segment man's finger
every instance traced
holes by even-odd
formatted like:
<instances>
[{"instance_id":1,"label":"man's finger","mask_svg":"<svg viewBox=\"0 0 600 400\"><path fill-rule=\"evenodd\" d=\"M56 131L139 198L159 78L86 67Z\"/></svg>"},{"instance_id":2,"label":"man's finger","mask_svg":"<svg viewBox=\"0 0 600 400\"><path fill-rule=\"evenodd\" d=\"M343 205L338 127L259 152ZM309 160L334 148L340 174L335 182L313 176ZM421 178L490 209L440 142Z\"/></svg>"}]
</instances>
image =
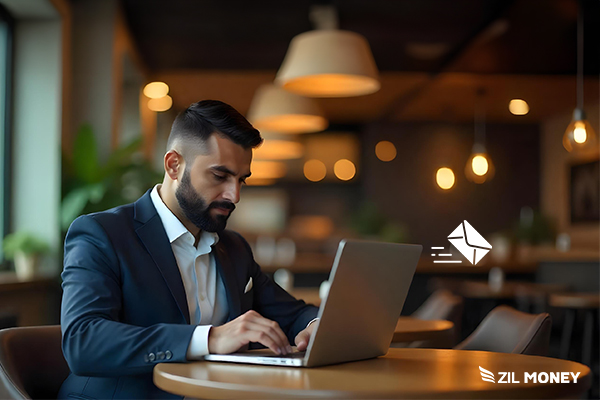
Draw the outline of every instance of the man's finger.
<instances>
[{"instance_id":1,"label":"man's finger","mask_svg":"<svg viewBox=\"0 0 600 400\"><path fill-rule=\"evenodd\" d=\"M252 322L246 322L245 327L249 332L257 332L261 334L267 335L272 341L274 346L275 346L280 350L278 354L281 353L285 354L289 352L287 348L289 345L287 338L282 339L275 329L270 326L256 323ZM265 343L259 342L264 345L267 346Z\"/></svg>"},{"instance_id":2,"label":"man's finger","mask_svg":"<svg viewBox=\"0 0 600 400\"><path fill-rule=\"evenodd\" d=\"M252 342L256 342L261 344L267 347L277 354L282 354L281 348L279 346L269 335L263 332L256 330L252 330L247 332L247 339Z\"/></svg>"},{"instance_id":3,"label":"man's finger","mask_svg":"<svg viewBox=\"0 0 600 400\"><path fill-rule=\"evenodd\" d=\"M297 335L295 339L295 343L299 351L305 351L308 345L309 340L310 338L310 334L305 330L303 330Z\"/></svg>"},{"instance_id":4,"label":"man's finger","mask_svg":"<svg viewBox=\"0 0 600 400\"><path fill-rule=\"evenodd\" d=\"M278 323L263 317L259 313L255 313L256 315L251 317L251 322L264 326L274 331L279 337L283 346L290 352L291 348L287 349L290 346L288 338L282 330Z\"/></svg>"}]
</instances>

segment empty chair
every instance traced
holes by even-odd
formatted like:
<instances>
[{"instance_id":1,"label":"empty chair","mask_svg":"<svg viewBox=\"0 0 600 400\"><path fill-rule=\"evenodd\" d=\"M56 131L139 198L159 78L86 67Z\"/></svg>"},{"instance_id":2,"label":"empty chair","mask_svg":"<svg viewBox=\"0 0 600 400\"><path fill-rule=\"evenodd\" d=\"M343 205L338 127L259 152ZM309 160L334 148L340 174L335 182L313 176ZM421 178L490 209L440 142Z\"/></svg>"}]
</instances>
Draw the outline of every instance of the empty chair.
<instances>
[{"instance_id":1,"label":"empty chair","mask_svg":"<svg viewBox=\"0 0 600 400\"><path fill-rule=\"evenodd\" d=\"M61 385L70 372L61 350L61 332L60 325L48 326L11 328L0 330L0 399L47 399L56 398Z\"/></svg>"},{"instance_id":2,"label":"empty chair","mask_svg":"<svg viewBox=\"0 0 600 400\"><path fill-rule=\"evenodd\" d=\"M552 320L548 313L537 314L530 314L519 311L507 306L497 306L483 320L471 335L455 347L455 349L470 350L476 350L546 356L548 352Z\"/></svg>"},{"instance_id":3,"label":"empty chair","mask_svg":"<svg viewBox=\"0 0 600 400\"><path fill-rule=\"evenodd\" d=\"M452 347L457 341L457 336L460 330L464 303L462 297L454 295L448 290L441 289L436 291L431 295L427 299L411 316L423 320L447 320L453 322L454 327L450 336L445 340L433 340L412 342L409 347L445 348Z\"/></svg>"}]
</instances>

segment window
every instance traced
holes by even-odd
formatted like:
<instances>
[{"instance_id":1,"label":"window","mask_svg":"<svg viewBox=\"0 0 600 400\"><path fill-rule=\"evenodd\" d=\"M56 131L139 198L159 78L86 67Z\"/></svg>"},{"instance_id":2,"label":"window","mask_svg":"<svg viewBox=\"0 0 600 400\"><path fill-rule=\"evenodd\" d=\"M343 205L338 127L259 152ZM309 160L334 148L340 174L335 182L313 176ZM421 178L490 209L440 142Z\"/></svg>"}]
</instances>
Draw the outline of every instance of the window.
<instances>
[{"instance_id":1,"label":"window","mask_svg":"<svg viewBox=\"0 0 600 400\"><path fill-rule=\"evenodd\" d=\"M13 20L5 9L0 4L0 161L0 238L4 238L8 231L9 226L10 198L10 190L11 184L10 180L11 142L11 129L10 113L12 49ZM4 259L2 252L2 247L0 244L0 262L3 263Z\"/></svg>"}]
</instances>

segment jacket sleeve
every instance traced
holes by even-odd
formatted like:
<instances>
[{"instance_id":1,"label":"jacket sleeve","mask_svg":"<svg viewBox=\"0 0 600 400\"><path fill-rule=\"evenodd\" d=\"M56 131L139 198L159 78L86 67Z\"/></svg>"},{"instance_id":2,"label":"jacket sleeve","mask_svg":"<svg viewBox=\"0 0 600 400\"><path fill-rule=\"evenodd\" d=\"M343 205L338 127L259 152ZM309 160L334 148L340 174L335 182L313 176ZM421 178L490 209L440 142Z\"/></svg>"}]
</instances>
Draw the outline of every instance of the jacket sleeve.
<instances>
[{"instance_id":1,"label":"jacket sleeve","mask_svg":"<svg viewBox=\"0 0 600 400\"><path fill-rule=\"evenodd\" d=\"M237 234L243 243L250 257L251 261L250 275L252 276L254 293L253 298L254 310L264 317L278 322L291 344L294 344L294 340L297 334L305 328L311 320L317 317L318 312L318 308L312 305L308 305L304 301L296 299L273 281L266 274L262 272L260 266L254 261L251 249L249 245L241 235Z\"/></svg>"},{"instance_id":2,"label":"jacket sleeve","mask_svg":"<svg viewBox=\"0 0 600 400\"><path fill-rule=\"evenodd\" d=\"M83 216L73 222L67 234L65 242L64 269L62 275L63 296L61 310L62 347L64 355L72 372L77 375L90 376L116 376L149 373L157 362L186 362L186 354L195 326L182 324L157 324L145 327L130 325L119 321L122 305L121 276L118 258L106 232L93 216Z\"/></svg>"}]
</instances>

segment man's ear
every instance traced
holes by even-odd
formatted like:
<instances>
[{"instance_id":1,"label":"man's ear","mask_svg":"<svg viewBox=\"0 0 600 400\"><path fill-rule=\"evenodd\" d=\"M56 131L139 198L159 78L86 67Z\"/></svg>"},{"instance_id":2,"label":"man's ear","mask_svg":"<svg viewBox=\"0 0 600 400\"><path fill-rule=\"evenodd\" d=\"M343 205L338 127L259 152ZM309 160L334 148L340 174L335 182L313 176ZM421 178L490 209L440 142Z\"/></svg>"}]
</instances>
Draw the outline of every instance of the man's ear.
<instances>
[{"instance_id":1,"label":"man's ear","mask_svg":"<svg viewBox=\"0 0 600 400\"><path fill-rule=\"evenodd\" d=\"M181 154L174 150L170 150L165 154L164 159L164 168L167 175L174 181L178 180L180 175L185 169L185 160Z\"/></svg>"}]
</instances>

